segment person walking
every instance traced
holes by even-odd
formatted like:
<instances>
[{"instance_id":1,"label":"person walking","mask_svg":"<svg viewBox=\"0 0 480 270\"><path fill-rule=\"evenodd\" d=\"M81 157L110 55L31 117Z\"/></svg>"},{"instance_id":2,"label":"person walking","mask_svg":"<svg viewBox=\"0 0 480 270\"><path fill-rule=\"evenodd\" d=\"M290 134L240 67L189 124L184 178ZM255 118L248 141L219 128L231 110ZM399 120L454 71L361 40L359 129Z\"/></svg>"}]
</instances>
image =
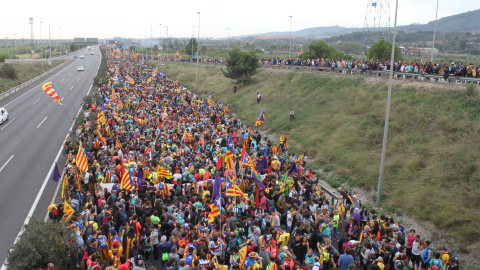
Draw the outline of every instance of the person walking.
<instances>
[{"instance_id":1,"label":"person walking","mask_svg":"<svg viewBox=\"0 0 480 270\"><path fill-rule=\"evenodd\" d=\"M293 121L294 119L294 113L293 109L290 109L290 113L289 111L290 117L290 121Z\"/></svg>"},{"instance_id":2,"label":"person walking","mask_svg":"<svg viewBox=\"0 0 480 270\"><path fill-rule=\"evenodd\" d=\"M261 99L261 95L258 91L257 93L257 103L260 103Z\"/></svg>"}]
</instances>

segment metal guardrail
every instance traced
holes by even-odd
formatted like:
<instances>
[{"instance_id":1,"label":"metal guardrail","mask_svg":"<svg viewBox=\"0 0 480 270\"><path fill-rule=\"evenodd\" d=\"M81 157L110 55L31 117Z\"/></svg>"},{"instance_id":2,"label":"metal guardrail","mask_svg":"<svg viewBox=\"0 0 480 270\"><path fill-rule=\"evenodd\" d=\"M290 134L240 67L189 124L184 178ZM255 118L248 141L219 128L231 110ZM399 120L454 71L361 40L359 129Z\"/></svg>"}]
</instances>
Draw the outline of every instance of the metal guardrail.
<instances>
[{"instance_id":1,"label":"metal guardrail","mask_svg":"<svg viewBox=\"0 0 480 270\"><path fill-rule=\"evenodd\" d=\"M28 86L34 82L52 73L58 69L69 63L73 61L73 59L71 59L55 67L50 70L45 72L40 75L33 78L17 86L16 86L5 92L0 94L0 100L1 100L19 91Z\"/></svg>"}]
</instances>

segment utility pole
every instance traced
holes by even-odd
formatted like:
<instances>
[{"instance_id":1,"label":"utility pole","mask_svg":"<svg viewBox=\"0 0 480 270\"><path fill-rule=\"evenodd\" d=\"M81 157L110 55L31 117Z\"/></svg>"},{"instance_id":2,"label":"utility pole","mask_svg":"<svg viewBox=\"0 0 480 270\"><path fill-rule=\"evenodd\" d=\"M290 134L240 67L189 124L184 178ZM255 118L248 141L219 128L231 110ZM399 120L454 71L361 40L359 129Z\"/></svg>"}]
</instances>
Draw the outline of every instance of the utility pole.
<instances>
[{"instance_id":1,"label":"utility pole","mask_svg":"<svg viewBox=\"0 0 480 270\"><path fill-rule=\"evenodd\" d=\"M430 62L433 62L433 52L435 44L436 31L437 21L438 12L439 0L437 0L436 14L434 26L433 40L432 45L431 58Z\"/></svg>"},{"instance_id":2,"label":"utility pole","mask_svg":"<svg viewBox=\"0 0 480 270\"><path fill-rule=\"evenodd\" d=\"M396 0L395 16L394 25L394 29L392 47L390 64L389 81L387 100L386 113L385 118L384 133L382 145L381 161L380 168L378 184L377 191L376 204L379 205L381 201L381 197L383 180L384 169L386 150L387 139L388 133L388 129L390 109L391 92L392 86L394 63L395 46L396 40L396 34L398 4L398 0Z\"/></svg>"},{"instance_id":3,"label":"utility pole","mask_svg":"<svg viewBox=\"0 0 480 270\"><path fill-rule=\"evenodd\" d=\"M52 62L51 57L52 49L51 51L52 47L51 39L50 24L49 27L49 45L50 49L49 47L50 52L49 59L49 66L52 66Z\"/></svg>"},{"instance_id":4,"label":"utility pole","mask_svg":"<svg viewBox=\"0 0 480 270\"><path fill-rule=\"evenodd\" d=\"M151 23L151 42L153 39L153 23ZM153 61L153 45L151 49L151 55Z\"/></svg>"},{"instance_id":5,"label":"utility pole","mask_svg":"<svg viewBox=\"0 0 480 270\"><path fill-rule=\"evenodd\" d=\"M169 41L168 32L168 25L166 26L166 30L167 44L167 60L168 58L168 50L170 39Z\"/></svg>"},{"instance_id":6,"label":"utility pole","mask_svg":"<svg viewBox=\"0 0 480 270\"><path fill-rule=\"evenodd\" d=\"M199 89L198 88L198 72L199 56L199 41L200 25L200 12L197 12L197 13L199 16L198 32L197 47L197 54L196 58L197 62L196 69L196 73L195 90Z\"/></svg>"},{"instance_id":7,"label":"utility pole","mask_svg":"<svg viewBox=\"0 0 480 270\"><path fill-rule=\"evenodd\" d=\"M146 28L144 28L145 32L145 50L146 48L145 55L145 59L149 58L148 57L148 48L146 42L147 36L146 32Z\"/></svg>"},{"instance_id":8,"label":"utility pole","mask_svg":"<svg viewBox=\"0 0 480 270\"><path fill-rule=\"evenodd\" d=\"M13 44L14 46L14 59L16 59L16 45L15 41L16 37L16 34L14 34Z\"/></svg>"},{"instance_id":9,"label":"utility pole","mask_svg":"<svg viewBox=\"0 0 480 270\"><path fill-rule=\"evenodd\" d=\"M227 28L227 54L228 56L229 48L229 28Z\"/></svg>"},{"instance_id":10,"label":"utility pole","mask_svg":"<svg viewBox=\"0 0 480 270\"><path fill-rule=\"evenodd\" d=\"M39 44L40 42L41 52L41 57L42 71L44 70L43 57L43 45L41 44L42 42L42 22L40 22L40 40Z\"/></svg>"},{"instance_id":11,"label":"utility pole","mask_svg":"<svg viewBox=\"0 0 480 270\"><path fill-rule=\"evenodd\" d=\"M290 61L291 45L291 39L292 23L293 17L291 16L289 16L291 20L290 27L290 40L289 49L288 60Z\"/></svg>"}]
</instances>

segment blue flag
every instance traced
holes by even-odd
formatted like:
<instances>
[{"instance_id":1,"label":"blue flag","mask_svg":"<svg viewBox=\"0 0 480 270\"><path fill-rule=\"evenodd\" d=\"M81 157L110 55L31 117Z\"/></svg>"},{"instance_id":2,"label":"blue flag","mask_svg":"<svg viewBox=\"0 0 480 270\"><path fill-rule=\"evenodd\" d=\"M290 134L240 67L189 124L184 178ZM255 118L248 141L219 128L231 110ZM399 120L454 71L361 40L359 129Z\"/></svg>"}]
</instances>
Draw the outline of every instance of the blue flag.
<instances>
[{"instance_id":1,"label":"blue flag","mask_svg":"<svg viewBox=\"0 0 480 270\"><path fill-rule=\"evenodd\" d=\"M220 193L221 185L221 181L218 175L218 170L215 174L215 180L212 193L212 198L216 198Z\"/></svg>"},{"instance_id":2,"label":"blue flag","mask_svg":"<svg viewBox=\"0 0 480 270\"><path fill-rule=\"evenodd\" d=\"M58 182L59 181L61 176L58 169L57 164L56 162L55 165L55 166L53 174L53 179L51 179L55 182Z\"/></svg>"},{"instance_id":3,"label":"blue flag","mask_svg":"<svg viewBox=\"0 0 480 270\"><path fill-rule=\"evenodd\" d=\"M103 112L105 112L104 101L104 96L106 96L102 94L101 101L102 102L101 107Z\"/></svg>"},{"instance_id":4,"label":"blue flag","mask_svg":"<svg viewBox=\"0 0 480 270\"><path fill-rule=\"evenodd\" d=\"M267 160L265 156L264 158L263 158L258 162L256 166L256 170L259 172L262 172L265 168L266 170L267 164Z\"/></svg>"},{"instance_id":5,"label":"blue flag","mask_svg":"<svg viewBox=\"0 0 480 270\"><path fill-rule=\"evenodd\" d=\"M143 177L143 172L142 168L139 168L138 172L137 183L139 187L142 186L143 186L143 181L144 175Z\"/></svg>"}]
</instances>

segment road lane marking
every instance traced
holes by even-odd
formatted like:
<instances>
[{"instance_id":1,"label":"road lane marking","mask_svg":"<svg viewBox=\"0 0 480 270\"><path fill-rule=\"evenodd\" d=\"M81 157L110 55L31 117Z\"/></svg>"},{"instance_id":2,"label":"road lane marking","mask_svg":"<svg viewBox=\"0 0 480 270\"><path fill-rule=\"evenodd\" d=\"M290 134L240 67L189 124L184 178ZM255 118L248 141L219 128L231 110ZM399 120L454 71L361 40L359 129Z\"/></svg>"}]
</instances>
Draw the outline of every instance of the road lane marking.
<instances>
[{"instance_id":1,"label":"road lane marking","mask_svg":"<svg viewBox=\"0 0 480 270\"><path fill-rule=\"evenodd\" d=\"M64 77L63 79L60 81L64 81Z\"/></svg>"},{"instance_id":2,"label":"road lane marking","mask_svg":"<svg viewBox=\"0 0 480 270\"><path fill-rule=\"evenodd\" d=\"M31 105L33 105L38 102L41 98L39 98Z\"/></svg>"},{"instance_id":3,"label":"road lane marking","mask_svg":"<svg viewBox=\"0 0 480 270\"><path fill-rule=\"evenodd\" d=\"M0 129L3 130L5 128L17 118L13 118L12 120L8 121L7 125L6 123L5 126L4 126Z\"/></svg>"},{"instance_id":4,"label":"road lane marking","mask_svg":"<svg viewBox=\"0 0 480 270\"><path fill-rule=\"evenodd\" d=\"M0 169L0 173L4 168L10 161L14 156L13 154L1 168Z\"/></svg>"},{"instance_id":5,"label":"road lane marking","mask_svg":"<svg viewBox=\"0 0 480 270\"><path fill-rule=\"evenodd\" d=\"M65 97L62 97L61 99L61 103L62 102Z\"/></svg>"},{"instance_id":6,"label":"road lane marking","mask_svg":"<svg viewBox=\"0 0 480 270\"><path fill-rule=\"evenodd\" d=\"M48 117L47 115L42 122L37 126L37 130L39 128Z\"/></svg>"},{"instance_id":7,"label":"road lane marking","mask_svg":"<svg viewBox=\"0 0 480 270\"><path fill-rule=\"evenodd\" d=\"M74 87L75 86L71 86L71 89L70 87L69 91L73 89Z\"/></svg>"},{"instance_id":8,"label":"road lane marking","mask_svg":"<svg viewBox=\"0 0 480 270\"><path fill-rule=\"evenodd\" d=\"M72 74L70 73L66 76L70 76Z\"/></svg>"},{"instance_id":9,"label":"road lane marking","mask_svg":"<svg viewBox=\"0 0 480 270\"><path fill-rule=\"evenodd\" d=\"M81 79L79 78L76 80L79 81Z\"/></svg>"}]
</instances>

